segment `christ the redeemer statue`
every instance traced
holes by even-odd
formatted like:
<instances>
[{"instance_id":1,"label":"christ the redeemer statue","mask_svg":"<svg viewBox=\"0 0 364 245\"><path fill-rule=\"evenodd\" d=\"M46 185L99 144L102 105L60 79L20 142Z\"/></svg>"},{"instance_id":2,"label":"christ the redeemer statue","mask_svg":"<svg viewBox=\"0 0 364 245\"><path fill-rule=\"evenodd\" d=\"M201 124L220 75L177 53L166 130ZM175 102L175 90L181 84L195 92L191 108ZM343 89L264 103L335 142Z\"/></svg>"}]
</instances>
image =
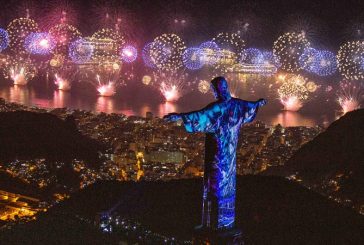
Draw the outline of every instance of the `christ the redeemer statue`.
<instances>
[{"instance_id":1,"label":"christ the redeemer statue","mask_svg":"<svg viewBox=\"0 0 364 245\"><path fill-rule=\"evenodd\" d=\"M256 115L259 107L264 106L267 102L263 98L255 102L245 101L237 98L233 98L230 94L227 82L224 77L216 77L211 81L212 89L217 100L200 110L187 113L172 113L165 116L165 120L172 122L182 120L187 131L192 133L197 132L202 132L206 133L205 146L205 157L203 189L202 229L214 231L228 230L234 227L235 221L236 169L236 151L240 127L244 124L252 122Z\"/></svg>"}]
</instances>

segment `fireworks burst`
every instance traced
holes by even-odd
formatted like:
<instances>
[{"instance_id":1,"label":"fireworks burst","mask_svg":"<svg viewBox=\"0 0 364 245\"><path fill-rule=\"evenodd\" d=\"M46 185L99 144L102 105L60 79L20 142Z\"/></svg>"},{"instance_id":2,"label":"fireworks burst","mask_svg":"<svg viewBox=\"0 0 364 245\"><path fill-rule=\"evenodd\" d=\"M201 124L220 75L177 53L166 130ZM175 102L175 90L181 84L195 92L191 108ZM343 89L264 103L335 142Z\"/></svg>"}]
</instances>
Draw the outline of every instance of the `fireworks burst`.
<instances>
[{"instance_id":1,"label":"fireworks burst","mask_svg":"<svg viewBox=\"0 0 364 245\"><path fill-rule=\"evenodd\" d=\"M15 57L13 58L8 60L5 66L4 73L5 71L4 77L13 80L13 84L16 85L26 85L30 79L31 80L34 77L37 71L35 66L29 58Z\"/></svg>"},{"instance_id":2,"label":"fireworks burst","mask_svg":"<svg viewBox=\"0 0 364 245\"><path fill-rule=\"evenodd\" d=\"M186 68L192 70L197 70L202 68L204 64L201 53L201 49L194 47L190 48L187 48L184 52L182 56L183 60L183 62Z\"/></svg>"},{"instance_id":3,"label":"fireworks burst","mask_svg":"<svg viewBox=\"0 0 364 245\"><path fill-rule=\"evenodd\" d=\"M38 25L34 20L27 18L20 18L14 20L10 22L7 28L7 31L9 35L9 45L10 49L16 53L23 53L25 52L24 43L27 36L32 33L38 31Z\"/></svg>"},{"instance_id":4,"label":"fireworks burst","mask_svg":"<svg viewBox=\"0 0 364 245\"><path fill-rule=\"evenodd\" d=\"M62 67L56 68L55 69L55 80L54 82L58 89L59 90L67 91L71 89L72 83L75 79L76 81L76 75L78 72L77 67L73 65L63 65Z\"/></svg>"},{"instance_id":5,"label":"fireworks burst","mask_svg":"<svg viewBox=\"0 0 364 245\"><path fill-rule=\"evenodd\" d=\"M177 86L175 85L170 86L167 84L163 82L162 81L160 89L167 102L173 102L178 100L181 96Z\"/></svg>"},{"instance_id":6,"label":"fireworks burst","mask_svg":"<svg viewBox=\"0 0 364 245\"><path fill-rule=\"evenodd\" d=\"M310 47L306 47L303 52L300 56L299 58L299 62L300 68L312 73L316 72L315 71L315 66L317 62L319 53L316 49Z\"/></svg>"},{"instance_id":7,"label":"fireworks burst","mask_svg":"<svg viewBox=\"0 0 364 245\"><path fill-rule=\"evenodd\" d=\"M297 111L301 109L303 105L303 101L296 96L284 96L286 97L282 97L280 100L284 107L284 110L289 111Z\"/></svg>"},{"instance_id":8,"label":"fireworks burst","mask_svg":"<svg viewBox=\"0 0 364 245\"><path fill-rule=\"evenodd\" d=\"M133 46L129 45L126 45L121 49L120 54L121 59L125 62L130 63L134 62L136 60L138 53L137 49Z\"/></svg>"},{"instance_id":9,"label":"fireworks burst","mask_svg":"<svg viewBox=\"0 0 364 245\"><path fill-rule=\"evenodd\" d=\"M71 81L65 78L63 78L57 74L55 74L55 85L57 86L58 90L60 90L67 91L71 89Z\"/></svg>"},{"instance_id":10,"label":"fireworks burst","mask_svg":"<svg viewBox=\"0 0 364 245\"><path fill-rule=\"evenodd\" d=\"M145 75L144 77L143 75L142 82L144 85L149 85L150 84L152 79L151 76L147 75Z\"/></svg>"},{"instance_id":11,"label":"fireworks burst","mask_svg":"<svg viewBox=\"0 0 364 245\"><path fill-rule=\"evenodd\" d=\"M328 31L328 29L317 19L313 16L309 16L301 14L294 14L290 16L289 16L285 23L287 23L287 30L290 32L294 32L299 33L306 37L308 40L313 41L317 44L322 42L321 38L327 35Z\"/></svg>"},{"instance_id":12,"label":"fireworks burst","mask_svg":"<svg viewBox=\"0 0 364 245\"><path fill-rule=\"evenodd\" d=\"M218 46L220 48L219 51L218 61L215 65L214 68L217 73L224 73L228 72L228 69L232 67L234 65L238 63L238 56L242 51L245 45L245 41L238 34L234 33L219 33L213 40Z\"/></svg>"},{"instance_id":13,"label":"fireworks burst","mask_svg":"<svg viewBox=\"0 0 364 245\"><path fill-rule=\"evenodd\" d=\"M62 66L64 64L65 60L65 56L61 54L54 54L49 63L49 65L53 68L58 68Z\"/></svg>"},{"instance_id":14,"label":"fireworks burst","mask_svg":"<svg viewBox=\"0 0 364 245\"><path fill-rule=\"evenodd\" d=\"M151 56L151 50L153 43L147 43L142 50L142 58L144 62L145 65L150 68L156 68L156 66L154 60Z\"/></svg>"},{"instance_id":15,"label":"fireworks burst","mask_svg":"<svg viewBox=\"0 0 364 245\"><path fill-rule=\"evenodd\" d=\"M337 101L341 108L344 114L350 111L352 111L360 108L360 104L364 96L364 92L362 84L355 84L351 82L346 81L342 81L341 83L340 81L340 89L337 93L337 97L338 97Z\"/></svg>"},{"instance_id":16,"label":"fireworks burst","mask_svg":"<svg viewBox=\"0 0 364 245\"><path fill-rule=\"evenodd\" d=\"M278 92L277 90L279 97L280 101L284 107L284 110L291 111L297 111L302 108L303 104L307 101L309 97L309 93L305 85L306 81L306 79L299 75L287 75L283 80L283 84L279 87Z\"/></svg>"},{"instance_id":17,"label":"fireworks burst","mask_svg":"<svg viewBox=\"0 0 364 245\"><path fill-rule=\"evenodd\" d=\"M109 82L106 84L98 85L97 90L100 96L106 97L110 97L114 95L116 92L116 86L113 82ZM100 77L99 75L95 75L100 84L101 82Z\"/></svg>"},{"instance_id":18,"label":"fireworks burst","mask_svg":"<svg viewBox=\"0 0 364 245\"><path fill-rule=\"evenodd\" d=\"M263 62L263 58L264 58L262 53L259 49L255 48L247 48L242 51L240 55L240 63L253 64L262 64Z\"/></svg>"},{"instance_id":19,"label":"fireworks burst","mask_svg":"<svg viewBox=\"0 0 364 245\"><path fill-rule=\"evenodd\" d=\"M113 63L115 64L102 65L95 67L88 71L90 73L90 77L96 87L96 89L98 92L100 96L108 97L113 96L116 92L117 85L118 86L122 84L122 83L120 75L121 70L121 66L117 63Z\"/></svg>"},{"instance_id":20,"label":"fireworks burst","mask_svg":"<svg viewBox=\"0 0 364 245\"><path fill-rule=\"evenodd\" d=\"M186 48L185 44L180 37L175 34L163 34L163 35L156 37L153 42L151 46L150 52L150 56L156 66L161 70L169 72L173 72L177 70L183 66L182 55Z\"/></svg>"},{"instance_id":21,"label":"fireworks burst","mask_svg":"<svg viewBox=\"0 0 364 245\"><path fill-rule=\"evenodd\" d=\"M310 82L307 82L305 86L306 86L307 91L311 93L315 92L318 88L318 85L312 81L308 81Z\"/></svg>"},{"instance_id":22,"label":"fireworks burst","mask_svg":"<svg viewBox=\"0 0 364 245\"><path fill-rule=\"evenodd\" d=\"M272 51L262 51L263 61L262 59L262 64L268 65L272 65L276 67L277 69L281 67L281 64L278 57L275 55L274 55Z\"/></svg>"},{"instance_id":23,"label":"fireworks burst","mask_svg":"<svg viewBox=\"0 0 364 245\"><path fill-rule=\"evenodd\" d=\"M0 52L1 52L8 47L9 43L9 36L7 31L1 28L0 29Z\"/></svg>"},{"instance_id":24,"label":"fireworks burst","mask_svg":"<svg viewBox=\"0 0 364 245\"><path fill-rule=\"evenodd\" d=\"M53 27L60 24L76 24L79 16L80 16L77 10L77 8L73 3L73 1L67 0L58 0L56 1L48 1L44 2L43 9L42 17L39 21L39 25L42 30L49 30Z\"/></svg>"},{"instance_id":25,"label":"fireworks burst","mask_svg":"<svg viewBox=\"0 0 364 245\"><path fill-rule=\"evenodd\" d=\"M209 82L205 80L200 80L199 84L198 85L198 89L201 93L205 94L209 92L210 90L210 82Z\"/></svg>"},{"instance_id":26,"label":"fireworks burst","mask_svg":"<svg viewBox=\"0 0 364 245\"><path fill-rule=\"evenodd\" d=\"M247 49L242 52L240 56L241 56L239 63L234 65L228 69L231 71L236 72L243 74L255 74L268 77L276 73L280 65L278 58L270 51L261 51L252 47L251 49Z\"/></svg>"},{"instance_id":27,"label":"fireworks burst","mask_svg":"<svg viewBox=\"0 0 364 245\"><path fill-rule=\"evenodd\" d=\"M156 85L158 86L159 90L167 102L174 102L179 100L187 91L187 87L192 84L186 82L188 75L188 74L181 72L169 72L157 71L159 72L154 72L154 80Z\"/></svg>"},{"instance_id":28,"label":"fireworks burst","mask_svg":"<svg viewBox=\"0 0 364 245\"><path fill-rule=\"evenodd\" d=\"M280 62L282 65L282 69L289 72L296 72L302 69L299 63L299 59L301 55L302 55L306 48L308 48L310 44L303 34L299 33L286 33L281 36L274 42L273 49L273 53L278 57Z\"/></svg>"},{"instance_id":29,"label":"fireworks burst","mask_svg":"<svg viewBox=\"0 0 364 245\"><path fill-rule=\"evenodd\" d=\"M235 53L236 54L240 54L245 46L245 42L238 33L219 33L213 40L218 46L219 48L223 49L228 50Z\"/></svg>"},{"instance_id":30,"label":"fireworks burst","mask_svg":"<svg viewBox=\"0 0 364 245\"><path fill-rule=\"evenodd\" d=\"M24 44L26 51L31 54L42 55L46 55L50 54L55 47L56 44L54 38L48 33L41 32L39 33L30 33L26 38Z\"/></svg>"},{"instance_id":31,"label":"fireworks burst","mask_svg":"<svg viewBox=\"0 0 364 245\"><path fill-rule=\"evenodd\" d=\"M68 46L73 42L81 38L81 34L77 28L71 25L62 23L55 26L50 29L49 32L53 37L55 39L56 43L55 53L58 53L66 55L68 52Z\"/></svg>"},{"instance_id":32,"label":"fireworks burst","mask_svg":"<svg viewBox=\"0 0 364 245\"><path fill-rule=\"evenodd\" d=\"M199 46L200 52L201 61L206 65L213 65L217 63L220 59L220 49L216 42L210 41L206 41L208 42L204 42Z\"/></svg>"},{"instance_id":33,"label":"fireworks burst","mask_svg":"<svg viewBox=\"0 0 364 245\"><path fill-rule=\"evenodd\" d=\"M304 49L304 53L300 56L299 61L300 67L305 70L320 76L328 76L332 75L336 72L337 68L337 63L335 55L331 52L326 50L317 50L313 48L309 47Z\"/></svg>"},{"instance_id":34,"label":"fireworks burst","mask_svg":"<svg viewBox=\"0 0 364 245\"><path fill-rule=\"evenodd\" d=\"M94 46L88 43L83 39L79 39L70 44L69 49L69 56L74 63L79 64L83 64L91 60L92 57L94 52Z\"/></svg>"},{"instance_id":35,"label":"fireworks burst","mask_svg":"<svg viewBox=\"0 0 364 245\"><path fill-rule=\"evenodd\" d=\"M337 63L335 55L331 52L326 50L322 50L318 52L318 57L315 68L314 69L315 74L319 75L320 76L328 76L332 75L336 72L337 68Z\"/></svg>"},{"instance_id":36,"label":"fireworks burst","mask_svg":"<svg viewBox=\"0 0 364 245\"><path fill-rule=\"evenodd\" d=\"M338 67L340 72L346 79L351 80L359 80L364 79L364 67L363 63L364 59L364 41L354 41L352 42L347 42L341 46L339 50L337 55Z\"/></svg>"},{"instance_id":37,"label":"fireworks burst","mask_svg":"<svg viewBox=\"0 0 364 245\"><path fill-rule=\"evenodd\" d=\"M121 45L123 45L125 42L125 38L118 32L113 29L109 28L104 28L96 32L92 35L92 38L97 39L113 40L114 41Z\"/></svg>"},{"instance_id":38,"label":"fireworks burst","mask_svg":"<svg viewBox=\"0 0 364 245\"><path fill-rule=\"evenodd\" d=\"M94 47L94 52L92 58L93 62L100 63L98 64L105 63L111 63L115 62L121 58L119 53L121 49L125 42L125 38L118 32L112 29L106 28L98 31L93 34L91 38L85 38L88 43Z\"/></svg>"},{"instance_id":39,"label":"fireworks burst","mask_svg":"<svg viewBox=\"0 0 364 245\"><path fill-rule=\"evenodd\" d=\"M104 28L94 33L91 38L85 38L94 48L94 52L92 57L92 61L100 64L105 63L112 63L118 61L120 58L121 47L125 44L125 38L119 32L109 28Z\"/></svg>"},{"instance_id":40,"label":"fireworks burst","mask_svg":"<svg viewBox=\"0 0 364 245\"><path fill-rule=\"evenodd\" d=\"M291 83L298 84L300 86L304 86L306 84L307 80L306 78L300 75L297 75L291 74L285 77L286 82Z\"/></svg>"},{"instance_id":41,"label":"fireworks burst","mask_svg":"<svg viewBox=\"0 0 364 245\"><path fill-rule=\"evenodd\" d=\"M238 58L236 54L235 53L225 49L221 49L223 50L220 50L219 59L218 63L215 64L213 68L217 74L226 73L228 72L228 70L238 63Z\"/></svg>"}]
</instances>

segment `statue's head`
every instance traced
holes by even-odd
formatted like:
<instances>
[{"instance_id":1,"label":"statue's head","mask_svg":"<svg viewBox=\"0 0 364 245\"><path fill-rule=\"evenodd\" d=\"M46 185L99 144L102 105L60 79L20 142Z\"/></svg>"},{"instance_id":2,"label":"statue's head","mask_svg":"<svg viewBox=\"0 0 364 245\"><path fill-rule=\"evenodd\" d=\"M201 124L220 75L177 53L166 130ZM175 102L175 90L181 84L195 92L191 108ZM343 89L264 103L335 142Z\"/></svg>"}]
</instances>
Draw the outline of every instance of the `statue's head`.
<instances>
[{"instance_id":1,"label":"statue's head","mask_svg":"<svg viewBox=\"0 0 364 245\"><path fill-rule=\"evenodd\" d=\"M215 98L219 100L227 100L231 98L230 92L228 86L226 79L223 77L215 77L211 82L211 83Z\"/></svg>"}]
</instances>

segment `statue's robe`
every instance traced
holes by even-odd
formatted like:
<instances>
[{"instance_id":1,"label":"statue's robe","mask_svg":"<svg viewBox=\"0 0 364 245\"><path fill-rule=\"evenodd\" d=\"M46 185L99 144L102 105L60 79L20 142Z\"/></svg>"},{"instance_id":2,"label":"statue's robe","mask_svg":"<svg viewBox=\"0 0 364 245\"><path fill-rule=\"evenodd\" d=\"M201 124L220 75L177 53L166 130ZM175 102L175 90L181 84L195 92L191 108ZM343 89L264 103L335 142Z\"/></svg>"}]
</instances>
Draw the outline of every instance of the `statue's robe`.
<instances>
[{"instance_id":1,"label":"statue's robe","mask_svg":"<svg viewBox=\"0 0 364 245\"><path fill-rule=\"evenodd\" d=\"M235 217L236 170L236 151L240 127L244 124L253 121L257 113L259 107L258 102L251 102L242 100L235 98L231 98L224 101L217 101L210 104L201 110L187 113L182 113L182 119L187 132L202 132L206 133L205 148L205 161L204 170L203 193L202 227L215 230L226 229L234 227Z\"/></svg>"}]
</instances>

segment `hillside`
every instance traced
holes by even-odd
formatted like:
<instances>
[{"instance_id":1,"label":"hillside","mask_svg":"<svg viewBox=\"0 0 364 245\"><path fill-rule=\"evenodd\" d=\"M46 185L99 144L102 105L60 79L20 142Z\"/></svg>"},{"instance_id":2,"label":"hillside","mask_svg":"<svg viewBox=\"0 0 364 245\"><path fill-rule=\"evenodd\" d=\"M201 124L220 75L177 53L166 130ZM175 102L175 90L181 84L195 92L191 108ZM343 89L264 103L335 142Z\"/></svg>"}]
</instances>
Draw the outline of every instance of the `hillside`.
<instances>
[{"instance_id":1,"label":"hillside","mask_svg":"<svg viewBox=\"0 0 364 245\"><path fill-rule=\"evenodd\" d=\"M160 234L187 240L191 239L194 226L199 223L201 212L201 179L192 179L163 182L103 182L97 183L73 195L70 199L51 209L36 221L32 223L18 226L10 230L0 232L0 239L8 244L91 244L89 237L97 237L96 241L108 238L108 244L117 244L117 239L114 231L113 235L105 235L93 230L90 225L75 224L75 217L82 217L92 223L97 213L113 208L122 218L129 218L140 222L149 229ZM280 177L258 176L244 176L237 179L237 223L243 230L248 244L364 244L364 218L349 209L341 207L337 204L297 184ZM76 234L74 229L80 230L80 235Z\"/></svg>"},{"instance_id":2,"label":"hillside","mask_svg":"<svg viewBox=\"0 0 364 245\"><path fill-rule=\"evenodd\" d=\"M364 114L364 110L362 109L348 113L330 125L324 132L320 134L313 140L305 145L294 154L284 166L272 168L263 174L267 175L293 176L297 179L302 181L303 184L318 191L323 194L355 208L355 209L364 213Z\"/></svg>"},{"instance_id":3,"label":"hillside","mask_svg":"<svg viewBox=\"0 0 364 245\"><path fill-rule=\"evenodd\" d=\"M33 186L23 181L22 180L12 176L6 172L2 171L0 171L0 190L4 190L8 192L29 196L42 199L48 196L41 191L40 189Z\"/></svg>"},{"instance_id":4,"label":"hillside","mask_svg":"<svg viewBox=\"0 0 364 245\"><path fill-rule=\"evenodd\" d=\"M50 161L68 161L75 158L88 161L90 163L95 163L98 157L97 152L103 148L98 142L83 135L78 131L75 125L72 125L72 120L64 121L51 114L45 113L38 113L23 111L18 111L14 112L0 112L0 161L11 161L15 159L26 159L45 158Z\"/></svg>"}]
</instances>

